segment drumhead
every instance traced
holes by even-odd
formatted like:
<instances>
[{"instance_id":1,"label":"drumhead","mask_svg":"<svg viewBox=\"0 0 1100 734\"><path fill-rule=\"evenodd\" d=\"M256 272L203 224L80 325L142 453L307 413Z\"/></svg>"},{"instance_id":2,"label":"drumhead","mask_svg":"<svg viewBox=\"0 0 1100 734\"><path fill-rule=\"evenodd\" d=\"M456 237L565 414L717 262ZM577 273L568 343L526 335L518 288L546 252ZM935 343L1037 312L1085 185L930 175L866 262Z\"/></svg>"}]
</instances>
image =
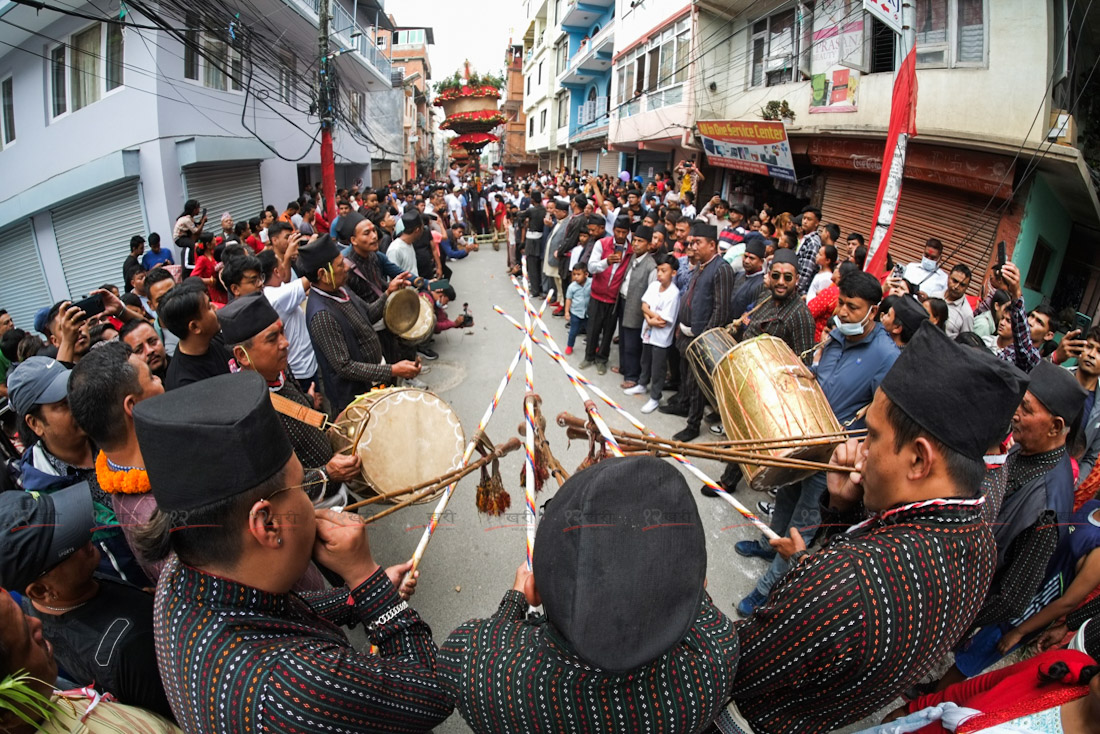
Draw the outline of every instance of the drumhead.
<instances>
[{"instance_id":1,"label":"drumhead","mask_svg":"<svg viewBox=\"0 0 1100 734\"><path fill-rule=\"evenodd\" d=\"M363 395L346 408L337 421L338 429L346 435L360 434L354 450L361 460L363 477L367 485L376 492L382 493L413 486L440 476L461 467L461 460L466 441L461 423L457 415L446 402L431 392L410 388L386 388Z\"/></svg>"}]
</instances>

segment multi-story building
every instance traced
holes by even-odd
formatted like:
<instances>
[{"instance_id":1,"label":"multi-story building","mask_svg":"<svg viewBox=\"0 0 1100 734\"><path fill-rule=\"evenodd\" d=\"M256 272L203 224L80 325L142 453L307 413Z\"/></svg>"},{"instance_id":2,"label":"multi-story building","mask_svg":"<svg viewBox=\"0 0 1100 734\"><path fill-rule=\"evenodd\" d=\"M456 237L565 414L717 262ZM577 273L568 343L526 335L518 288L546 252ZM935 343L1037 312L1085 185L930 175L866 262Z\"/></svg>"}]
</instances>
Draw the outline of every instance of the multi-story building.
<instances>
[{"instance_id":1,"label":"multi-story building","mask_svg":"<svg viewBox=\"0 0 1100 734\"><path fill-rule=\"evenodd\" d=\"M508 119L502 127L497 159L511 175L522 175L533 172L537 167L537 157L528 153L526 141L527 125L524 109L523 45L509 44L505 57L506 85L501 110Z\"/></svg>"},{"instance_id":2,"label":"multi-story building","mask_svg":"<svg viewBox=\"0 0 1100 734\"><path fill-rule=\"evenodd\" d=\"M1047 299L1054 306L1095 314L1100 303L1100 260L1095 255L1100 234L1100 205L1094 183L1100 152L1084 143L1097 140L1094 95L1087 92L1088 66L1072 60L1096 58L1100 45L1096 22L1061 0L915 0L917 77L916 136L910 142L891 251L897 262L918 261L929 236L945 242L948 267L961 261L975 270L972 289L978 289L1002 239L1022 273L1029 307ZM819 0L815 3L709 0L699 13L697 39L690 57L700 60L695 94L682 97L697 120L758 121L766 105L789 110L784 120L797 181L785 182L741 170L715 169L703 188L758 207L768 203L787 211L807 202L821 207L825 221L836 222L844 233L871 234L894 78L900 57L898 36L864 10L860 0ZM662 107L666 125L684 122L682 114Z\"/></svg>"},{"instance_id":3,"label":"multi-story building","mask_svg":"<svg viewBox=\"0 0 1100 734\"><path fill-rule=\"evenodd\" d=\"M528 152L537 156L539 169L548 169L564 162L564 155L558 151L558 127L567 127L567 120L558 114L560 105L568 105L567 95L557 89L556 77L557 49L561 47L563 34L555 14L562 9L556 0L525 0L525 28L523 36L523 68L524 86L523 109L527 122L526 146Z\"/></svg>"},{"instance_id":4,"label":"multi-story building","mask_svg":"<svg viewBox=\"0 0 1100 734\"><path fill-rule=\"evenodd\" d=\"M677 163L691 158L699 152L693 132L696 58L693 48L697 34L698 11L691 0L617 0L618 6L609 108L609 141L613 149L621 153L621 168L650 181L658 173L673 169Z\"/></svg>"},{"instance_id":5,"label":"multi-story building","mask_svg":"<svg viewBox=\"0 0 1100 734\"><path fill-rule=\"evenodd\" d=\"M555 50L558 57L558 86L560 90L556 96L559 148L567 148L566 165L591 172L615 174L619 169L619 155L608 151L609 101L611 94L612 63L616 39L616 4L614 0L589 0L583 3L556 0L557 10L565 37L558 42Z\"/></svg>"},{"instance_id":6,"label":"multi-story building","mask_svg":"<svg viewBox=\"0 0 1100 734\"><path fill-rule=\"evenodd\" d=\"M405 178L412 179L420 175L428 176L434 165L433 131L428 84L431 80L431 67L428 54L428 45L434 45L434 35L432 27L418 26L399 26L395 25L393 31L380 34L377 39L380 47L389 44L389 55L395 73L401 73L407 99L404 123L406 160Z\"/></svg>"},{"instance_id":7,"label":"multi-story building","mask_svg":"<svg viewBox=\"0 0 1100 734\"><path fill-rule=\"evenodd\" d=\"M256 0L240 13L206 4L203 11L179 0L164 0L156 5L129 0L120 8L118 0L106 4L73 6L82 16L0 2L0 169L7 173L0 181L0 307L8 309L19 326L30 329L34 310L59 299L79 297L106 282L121 285L121 268L132 235L158 231L166 244L186 199L197 199L206 208L212 230L226 211L237 221L257 216L266 203L282 209L309 182L320 181L316 69L319 0ZM400 145L400 129L374 114L393 102L390 63L372 41L374 25L387 23L379 0L329 0L333 13L331 44L340 92L333 105L338 186L370 179L372 166L385 165Z\"/></svg>"}]
</instances>

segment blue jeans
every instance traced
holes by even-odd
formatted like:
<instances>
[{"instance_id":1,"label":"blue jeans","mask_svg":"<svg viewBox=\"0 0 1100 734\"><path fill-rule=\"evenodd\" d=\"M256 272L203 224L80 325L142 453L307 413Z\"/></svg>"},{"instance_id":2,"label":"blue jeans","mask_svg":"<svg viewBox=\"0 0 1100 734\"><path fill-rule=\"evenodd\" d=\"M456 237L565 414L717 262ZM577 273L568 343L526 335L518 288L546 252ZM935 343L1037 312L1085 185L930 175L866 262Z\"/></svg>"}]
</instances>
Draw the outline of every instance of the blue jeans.
<instances>
[{"instance_id":1,"label":"blue jeans","mask_svg":"<svg viewBox=\"0 0 1100 734\"><path fill-rule=\"evenodd\" d=\"M583 318L579 317L571 313L569 315L569 331L567 344L570 348L574 346L576 337L581 331L586 331L588 321L587 317Z\"/></svg>"},{"instance_id":2,"label":"blue jeans","mask_svg":"<svg viewBox=\"0 0 1100 734\"><path fill-rule=\"evenodd\" d=\"M821 524L820 499L827 486L825 473L818 472L799 483L781 487L778 491L770 525L771 529L782 537L787 536L791 527L797 528L808 546L811 543ZM776 555L767 571L758 582L756 589L762 596L767 596L773 586L788 571L789 563L780 556ZM764 541L757 541L763 547L771 547Z\"/></svg>"}]
</instances>

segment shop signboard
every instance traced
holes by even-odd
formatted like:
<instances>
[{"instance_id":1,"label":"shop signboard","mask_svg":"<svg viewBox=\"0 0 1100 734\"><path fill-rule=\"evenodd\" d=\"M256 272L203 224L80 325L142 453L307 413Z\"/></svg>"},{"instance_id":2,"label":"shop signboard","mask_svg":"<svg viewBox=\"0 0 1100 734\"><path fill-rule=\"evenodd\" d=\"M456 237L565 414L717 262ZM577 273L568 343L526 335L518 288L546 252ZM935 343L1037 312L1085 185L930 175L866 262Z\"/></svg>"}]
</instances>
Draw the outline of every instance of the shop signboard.
<instances>
[{"instance_id":1,"label":"shop signboard","mask_svg":"<svg viewBox=\"0 0 1100 734\"><path fill-rule=\"evenodd\" d=\"M749 120L745 121L698 121L697 125L709 163L713 166L734 169L790 181L796 180L790 147L784 124L780 121Z\"/></svg>"}]
</instances>

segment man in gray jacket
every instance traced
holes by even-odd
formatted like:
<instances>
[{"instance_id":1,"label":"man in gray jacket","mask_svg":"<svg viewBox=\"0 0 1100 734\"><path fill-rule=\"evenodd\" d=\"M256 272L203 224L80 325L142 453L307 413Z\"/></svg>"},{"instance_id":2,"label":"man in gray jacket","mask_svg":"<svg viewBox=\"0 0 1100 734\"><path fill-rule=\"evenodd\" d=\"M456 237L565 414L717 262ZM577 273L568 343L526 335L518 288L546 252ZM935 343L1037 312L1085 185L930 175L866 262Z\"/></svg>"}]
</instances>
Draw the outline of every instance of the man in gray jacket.
<instances>
[{"instance_id":1,"label":"man in gray jacket","mask_svg":"<svg viewBox=\"0 0 1100 734\"><path fill-rule=\"evenodd\" d=\"M656 279L656 265L649 249L653 234L651 226L639 225L634 232L631 243L634 255L631 259L620 290L621 306L619 357L620 369L624 379L621 387L625 390L637 386L641 371L642 329L644 322L642 307L642 297L651 282Z\"/></svg>"},{"instance_id":2,"label":"man in gray jacket","mask_svg":"<svg viewBox=\"0 0 1100 734\"><path fill-rule=\"evenodd\" d=\"M1078 484L1082 484L1092 471L1100 453L1100 401L1096 400L1097 385L1100 378L1100 326L1093 326L1086 335L1083 348L1076 356L1077 366L1073 371L1078 382L1087 394L1080 424L1085 445L1085 450L1079 461L1079 473Z\"/></svg>"}]
</instances>

